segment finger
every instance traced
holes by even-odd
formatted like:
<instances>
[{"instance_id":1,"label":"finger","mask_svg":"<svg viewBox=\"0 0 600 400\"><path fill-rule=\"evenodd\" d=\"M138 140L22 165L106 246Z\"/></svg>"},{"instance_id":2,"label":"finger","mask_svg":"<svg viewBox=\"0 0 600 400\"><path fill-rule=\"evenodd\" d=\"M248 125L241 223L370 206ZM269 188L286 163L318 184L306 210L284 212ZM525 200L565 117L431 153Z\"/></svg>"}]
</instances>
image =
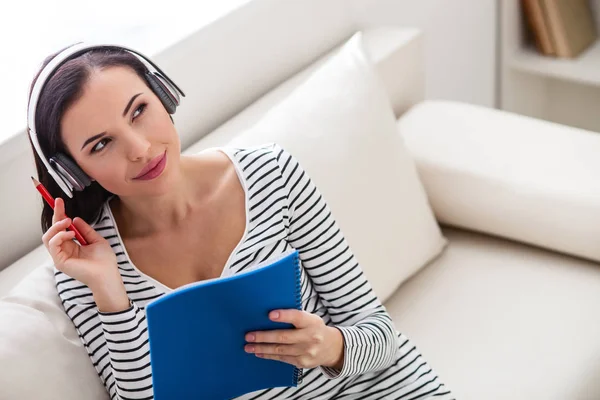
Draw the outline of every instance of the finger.
<instances>
[{"instance_id":1,"label":"finger","mask_svg":"<svg viewBox=\"0 0 600 400\"><path fill-rule=\"evenodd\" d=\"M288 309L284 310L274 310L269 314L269 318L273 321L281 322L285 323L289 323L293 325L297 328L304 328L309 326L320 320L320 317L307 312L294 309Z\"/></svg>"},{"instance_id":2,"label":"finger","mask_svg":"<svg viewBox=\"0 0 600 400\"><path fill-rule=\"evenodd\" d=\"M291 344L298 343L302 342L302 332L298 330L288 329L280 329L282 330L261 331L253 332L246 334L246 340L251 343L262 343L285 344Z\"/></svg>"},{"instance_id":3,"label":"finger","mask_svg":"<svg viewBox=\"0 0 600 400\"><path fill-rule=\"evenodd\" d=\"M90 244L98 242L105 239L80 217L76 217L73 221L74 224L85 240Z\"/></svg>"},{"instance_id":4,"label":"finger","mask_svg":"<svg viewBox=\"0 0 600 400\"><path fill-rule=\"evenodd\" d=\"M58 261L62 262L65 261L61 259L62 247L65 241L72 240L75 236L74 231L62 231L55 235L49 242L49 250L52 256Z\"/></svg>"},{"instance_id":5,"label":"finger","mask_svg":"<svg viewBox=\"0 0 600 400\"><path fill-rule=\"evenodd\" d=\"M245 346L245 351L249 353L260 354L265 355L269 355L290 356L295 357L299 356L303 354L303 350L298 346L293 345L277 344L250 344Z\"/></svg>"},{"instance_id":6,"label":"finger","mask_svg":"<svg viewBox=\"0 0 600 400\"><path fill-rule=\"evenodd\" d=\"M43 234L42 239L43 243L47 248L49 242L58 232L66 230L68 226L69 226L71 222L70 218L66 218L61 221L59 221L55 223Z\"/></svg>"},{"instance_id":7,"label":"finger","mask_svg":"<svg viewBox=\"0 0 600 400\"><path fill-rule=\"evenodd\" d=\"M57 250L57 248L61 246L65 241L70 240L74 237L74 232L72 231L61 231L51 238L49 242L49 246L50 250Z\"/></svg>"},{"instance_id":8,"label":"finger","mask_svg":"<svg viewBox=\"0 0 600 400\"><path fill-rule=\"evenodd\" d=\"M66 216L64 206L64 202L62 198L59 197L55 199L54 210L52 221L54 223L58 221L62 220L67 217Z\"/></svg>"}]
</instances>

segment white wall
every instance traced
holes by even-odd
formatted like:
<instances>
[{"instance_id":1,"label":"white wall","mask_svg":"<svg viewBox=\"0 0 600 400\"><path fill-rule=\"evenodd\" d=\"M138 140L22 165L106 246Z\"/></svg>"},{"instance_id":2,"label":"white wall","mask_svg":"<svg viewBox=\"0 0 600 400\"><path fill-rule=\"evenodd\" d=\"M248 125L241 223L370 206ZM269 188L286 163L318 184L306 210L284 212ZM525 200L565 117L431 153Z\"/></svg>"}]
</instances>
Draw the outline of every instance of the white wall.
<instances>
[{"instance_id":1,"label":"white wall","mask_svg":"<svg viewBox=\"0 0 600 400\"><path fill-rule=\"evenodd\" d=\"M369 26L385 24L398 24L418 27L425 32L426 82L426 98L457 100L492 107L496 107L496 0L349 0L353 8L354 17L360 26Z\"/></svg>"}]
</instances>

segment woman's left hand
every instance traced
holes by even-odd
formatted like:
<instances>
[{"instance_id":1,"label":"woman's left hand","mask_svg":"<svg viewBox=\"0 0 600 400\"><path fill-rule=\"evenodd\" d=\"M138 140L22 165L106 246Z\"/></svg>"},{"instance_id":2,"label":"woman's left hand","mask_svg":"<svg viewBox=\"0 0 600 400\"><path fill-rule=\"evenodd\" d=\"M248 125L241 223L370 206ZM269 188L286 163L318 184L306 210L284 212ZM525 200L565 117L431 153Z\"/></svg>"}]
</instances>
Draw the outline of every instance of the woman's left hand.
<instances>
[{"instance_id":1,"label":"woman's left hand","mask_svg":"<svg viewBox=\"0 0 600 400\"><path fill-rule=\"evenodd\" d=\"M272 311L269 315L270 319L277 322L290 323L297 329L287 329L250 332L246 334L246 340L249 344L245 345L245 352L253 353L258 357L286 362L300 368L313 368L319 366L330 367L339 370L343 368L344 354L344 342L342 334L338 329L326 325L319 316L303 311L290 309Z\"/></svg>"}]
</instances>

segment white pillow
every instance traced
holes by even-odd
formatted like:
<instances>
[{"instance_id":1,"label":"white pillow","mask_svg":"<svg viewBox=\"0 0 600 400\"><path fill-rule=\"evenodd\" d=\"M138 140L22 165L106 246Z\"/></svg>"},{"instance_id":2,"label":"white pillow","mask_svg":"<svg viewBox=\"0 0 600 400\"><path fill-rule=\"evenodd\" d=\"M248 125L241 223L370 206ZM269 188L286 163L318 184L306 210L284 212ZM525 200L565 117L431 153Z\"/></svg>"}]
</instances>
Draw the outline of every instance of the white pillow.
<instances>
[{"instance_id":1,"label":"white pillow","mask_svg":"<svg viewBox=\"0 0 600 400\"><path fill-rule=\"evenodd\" d=\"M37 268L27 276L5 297L0 300L0 399L40 399L73 400L87 399L94 400L107 400L109 397L94 368L85 350L71 321L64 311L54 284L54 273L51 263Z\"/></svg>"},{"instance_id":2,"label":"white pillow","mask_svg":"<svg viewBox=\"0 0 600 400\"><path fill-rule=\"evenodd\" d=\"M395 117L385 90L363 49L361 33L357 33L330 59L288 97L272 109L253 127L231 141L230 145L242 147L275 142L296 157L321 191L376 293L382 301L386 301L398 286L440 253L446 244L430 207L413 162L396 127Z\"/></svg>"}]
</instances>

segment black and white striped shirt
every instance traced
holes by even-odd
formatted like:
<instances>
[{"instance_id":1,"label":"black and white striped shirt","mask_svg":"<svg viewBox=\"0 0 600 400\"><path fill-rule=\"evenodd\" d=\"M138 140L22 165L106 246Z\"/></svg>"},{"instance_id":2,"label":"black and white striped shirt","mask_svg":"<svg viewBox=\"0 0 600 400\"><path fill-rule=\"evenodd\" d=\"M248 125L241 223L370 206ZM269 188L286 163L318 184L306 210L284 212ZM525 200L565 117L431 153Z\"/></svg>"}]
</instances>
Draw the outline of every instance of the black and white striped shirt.
<instances>
[{"instance_id":1,"label":"black and white striped shirt","mask_svg":"<svg viewBox=\"0 0 600 400\"><path fill-rule=\"evenodd\" d=\"M305 311L319 315L327 325L338 327L344 338L344 365L341 371L321 367L304 370L303 382L297 388L276 388L250 393L237 398L246 400L287 399L451 399L451 393L407 338L396 330L386 310L374 293L319 191L294 157L276 144L241 149L233 148L218 148L232 160L246 194L246 232L224 267L223 276L237 273L292 248L299 250L302 268L302 304ZM171 289L144 274L134 266L127 254L109 206L106 202L93 227L111 244L117 256L118 266L131 302L130 309L114 313L99 313L88 287L55 269L57 289L67 314L71 319L111 399L153 399L153 391L145 308L148 303Z\"/></svg>"}]
</instances>

